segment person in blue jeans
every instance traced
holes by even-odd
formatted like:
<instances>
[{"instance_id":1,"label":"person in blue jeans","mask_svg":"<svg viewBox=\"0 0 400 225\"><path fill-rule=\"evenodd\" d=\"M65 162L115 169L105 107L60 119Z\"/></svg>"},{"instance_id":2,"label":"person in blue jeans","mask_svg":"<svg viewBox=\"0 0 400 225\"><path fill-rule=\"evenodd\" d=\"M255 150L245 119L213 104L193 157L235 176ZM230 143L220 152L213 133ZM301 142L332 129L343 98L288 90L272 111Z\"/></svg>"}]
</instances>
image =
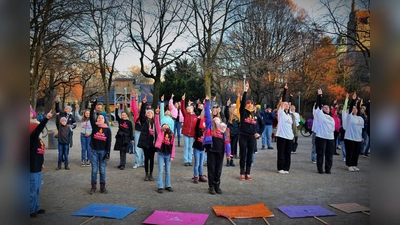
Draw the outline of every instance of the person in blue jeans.
<instances>
[{"instance_id":1,"label":"person in blue jeans","mask_svg":"<svg viewBox=\"0 0 400 225\"><path fill-rule=\"evenodd\" d=\"M264 131L262 133L262 146L261 150L262 150L266 149L265 148L266 145L268 149L273 149L273 147L271 145L271 138L273 130L272 123L273 120L277 118L276 117L270 105L267 105L266 109L264 111L260 111L260 114L262 118L265 125Z\"/></svg>"},{"instance_id":2,"label":"person in blue jeans","mask_svg":"<svg viewBox=\"0 0 400 225\"><path fill-rule=\"evenodd\" d=\"M91 110L87 109L83 112L83 116L82 117L79 113L79 104L75 104L75 117L79 119L81 122L81 134L80 138L81 142L81 166L90 166L91 156L90 140L91 140L92 127L90 121L90 111Z\"/></svg>"},{"instance_id":3,"label":"person in blue jeans","mask_svg":"<svg viewBox=\"0 0 400 225\"><path fill-rule=\"evenodd\" d=\"M110 152L111 148L112 136L111 129L108 127L106 119L102 114L98 115L95 121L94 114L94 109L96 106L97 100L93 100L90 112L90 120L93 127L91 141L92 157L91 186L90 195L96 192L97 177L97 173L100 172L100 193L108 194L108 192L105 186L106 184L106 168L107 162L110 158Z\"/></svg>"},{"instance_id":4,"label":"person in blue jeans","mask_svg":"<svg viewBox=\"0 0 400 225\"><path fill-rule=\"evenodd\" d=\"M71 142L72 130L68 124L67 126L67 118L65 117L61 117L59 121L60 121L60 123L58 131L58 159L58 165L56 169L56 170L60 170L62 161L64 160L65 169L70 171L69 164L68 156L69 154L69 149Z\"/></svg>"},{"instance_id":5,"label":"person in blue jeans","mask_svg":"<svg viewBox=\"0 0 400 225\"><path fill-rule=\"evenodd\" d=\"M133 166L133 170L139 167L144 165L144 153L142 148L138 147L139 138L141 133L141 126L138 109L137 100L138 97L133 90L131 93L131 103L130 107L132 114L133 112L134 130L134 150L133 150L135 154L135 162Z\"/></svg>"},{"instance_id":6,"label":"person in blue jeans","mask_svg":"<svg viewBox=\"0 0 400 225\"><path fill-rule=\"evenodd\" d=\"M42 171L44 167L44 159L45 147L44 143L40 138L41 133L46 125L48 121L52 116L51 110L42 120L40 123L30 121L30 165L30 218L34 218L38 216L38 214L44 214L45 210L41 208L39 203L42 181Z\"/></svg>"},{"instance_id":7,"label":"person in blue jeans","mask_svg":"<svg viewBox=\"0 0 400 225\"><path fill-rule=\"evenodd\" d=\"M206 175L203 174L203 165L204 155L205 155L203 143L205 126L204 111L203 109L201 113L198 117L198 119L196 123L195 132L195 137L193 145L194 159L194 175L192 179L194 183L198 183L198 181L203 182L207 182Z\"/></svg>"},{"instance_id":8,"label":"person in blue jeans","mask_svg":"<svg viewBox=\"0 0 400 225\"><path fill-rule=\"evenodd\" d=\"M155 116L155 126L157 134L157 139L155 145L156 150L158 153L158 186L157 193L163 193L164 185L163 179L164 169L165 171L165 189L170 192L174 191L172 190L171 184L170 173L171 163L174 159L175 155L175 148L173 131L171 130L169 125L166 123L160 126L160 118L159 113L160 111L158 107ZM163 98L160 100L163 101Z\"/></svg>"}]
</instances>

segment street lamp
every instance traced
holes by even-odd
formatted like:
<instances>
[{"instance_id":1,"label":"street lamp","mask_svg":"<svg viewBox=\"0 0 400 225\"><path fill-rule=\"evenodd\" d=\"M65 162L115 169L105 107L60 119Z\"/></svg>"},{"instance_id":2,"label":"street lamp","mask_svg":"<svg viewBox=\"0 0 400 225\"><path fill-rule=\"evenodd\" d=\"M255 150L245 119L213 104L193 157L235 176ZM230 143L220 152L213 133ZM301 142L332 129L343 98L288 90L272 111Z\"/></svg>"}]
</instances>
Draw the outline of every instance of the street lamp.
<instances>
[{"instance_id":1,"label":"street lamp","mask_svg":"<svg viewBox=\"0 0 400 225\"><path fill-rule=\"evenodd\" d=\"M299 100L297 101L299 101L298 104L298 112L300 113L301 112L300 109L301 102L300 97L301 93L299 90L298 95Z\"/></svg>"},{"instance_id":2,"label":"street lamp","mask_svg":"<svg viewBox=\"0 0 400 225\"><path fill-rule=\"evenodd\" d=\"M244 84L244 89L246 86L246 74L243 74Z\"/></svg>"}]
</instances>

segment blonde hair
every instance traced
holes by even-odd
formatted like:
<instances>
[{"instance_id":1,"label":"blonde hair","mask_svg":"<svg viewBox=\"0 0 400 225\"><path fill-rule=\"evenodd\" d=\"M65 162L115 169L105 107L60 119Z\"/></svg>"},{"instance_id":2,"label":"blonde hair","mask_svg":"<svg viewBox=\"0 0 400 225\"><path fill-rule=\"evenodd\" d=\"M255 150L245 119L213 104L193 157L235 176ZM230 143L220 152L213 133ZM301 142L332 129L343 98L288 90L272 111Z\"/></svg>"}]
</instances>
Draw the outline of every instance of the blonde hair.
<instances>
[{"instance_id":1,"label":"blonde hair","mask_svg":"<svg viewBox=\"0 0 400 225\"><path fill-rule=\"evenodd\" d=\"M234 115L234 111L237 110L236 107L230 107L229 112L229 116L228 123L231 124L232 124L232 121L235 120L239 120L239 117L236 115Z\"/></svg>"}]
</instances>

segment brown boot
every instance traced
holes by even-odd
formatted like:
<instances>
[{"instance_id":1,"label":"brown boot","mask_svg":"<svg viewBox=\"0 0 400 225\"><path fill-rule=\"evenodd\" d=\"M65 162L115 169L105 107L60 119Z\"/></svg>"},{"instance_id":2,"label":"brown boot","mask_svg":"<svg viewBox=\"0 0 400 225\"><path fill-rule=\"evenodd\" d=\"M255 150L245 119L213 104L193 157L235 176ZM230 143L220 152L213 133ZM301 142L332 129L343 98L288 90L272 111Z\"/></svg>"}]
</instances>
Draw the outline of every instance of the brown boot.
<instances>
[{"instance_id":1,"label":"brown boot","mask_svg":"<svg viewBox=\"0 0 400 225\"><path fill-rule=\"evenodd\" d=\"M94 192L95 194L96 188L96 183L91 183L91 187L90 194L91 196Z\"/></svg>"},{"instance_id":2,"label":"brown boot","mask_svg":"<svg viewBox=\"0 0 400 225\"><path fill-rule=\"evenodd\" d=\"M105 184L107 183L103 182L105 183L101 182L100 185L100 193L102 193L107 194L108 192L106 189Z\"/></svg>"},{"instance_id":3,"label":"brown boot","mask_svg":"<svg viewBox=\"0 0 400 225\"><path fill-rule=\"evenodd\" d=\"M206 175L200 175L199 177L199 181L202 182L207 182Z\"/></svg>"}]
</instances>

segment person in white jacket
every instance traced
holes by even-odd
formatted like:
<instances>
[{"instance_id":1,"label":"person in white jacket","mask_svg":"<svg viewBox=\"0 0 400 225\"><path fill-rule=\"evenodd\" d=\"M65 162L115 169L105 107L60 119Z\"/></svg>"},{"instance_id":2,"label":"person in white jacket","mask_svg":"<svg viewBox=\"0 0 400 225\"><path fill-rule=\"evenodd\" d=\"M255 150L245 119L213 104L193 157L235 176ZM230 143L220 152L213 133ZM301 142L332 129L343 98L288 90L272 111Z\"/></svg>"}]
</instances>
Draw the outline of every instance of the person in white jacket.
<instances>
[{"instance_id":1,"label":"person in white jacket","mask_svg":"<svg viewBox=\"0 0 400 225\"><path fill-rule=\"evenodd\" d=\"M344 105L344 109L348 110L342 114L342 118L343 128L346 132L345 133L344 139L346 151L346 164L348 167L348 171L352 172L355 171L359 171L358 164L358 160L360 152L361 144L364 140L362 137L362 130L364 127L364 119L358 115L358 110L356 106L357 104L357 96L355 92L352 97L352 101L351 101L349 109L347 109L348 101L349 94L346 94L346 97Z\"/></svg>"},{"instance_id":2,"label":"person in white jacket","mask_svg":"<svg viewBox=\"0 0 400 225\"><path fill-rule=\"evenodd\" d=\"M325 157L325 173L331 174L331 170L333 162L333 154L335 150L334 133L334 127L335 123L333 118L330 114L330 107L327 105L322 106L322 90L318 89L317 93L318 93L317 101L313 111L315 127L316 139L315 140L317 159L317 167L318 173L323 174L323 169L324 159Z\"/></svg>"}]
</instances>

